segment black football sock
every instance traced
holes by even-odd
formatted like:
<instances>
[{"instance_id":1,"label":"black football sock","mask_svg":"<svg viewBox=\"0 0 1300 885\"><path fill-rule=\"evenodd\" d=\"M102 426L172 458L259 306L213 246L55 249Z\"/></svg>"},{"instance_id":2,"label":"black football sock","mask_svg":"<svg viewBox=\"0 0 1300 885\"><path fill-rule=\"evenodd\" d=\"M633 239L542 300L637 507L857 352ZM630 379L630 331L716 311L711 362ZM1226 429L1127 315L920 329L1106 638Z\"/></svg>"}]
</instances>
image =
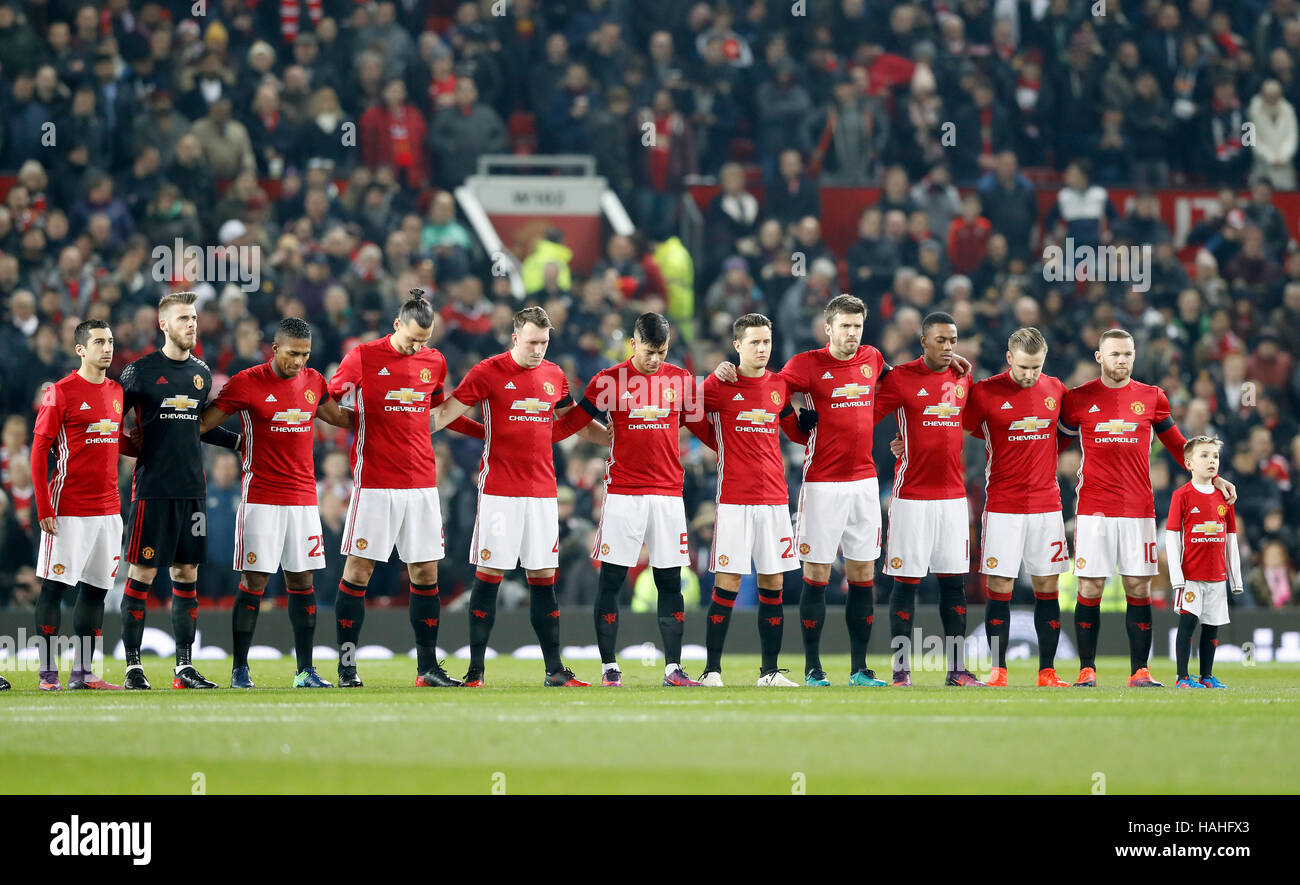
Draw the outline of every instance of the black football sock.
<instances>
[{"instance_id":1,"label":"black football sock","mask_svg":"<svg viewBox=\"0 0 1300 885\"><path fill-rule=\"evenodd\" d=\"M336 636L340 654L340 666L356 666L355 654L359 646L359 639L366 612L365 605L366 587L342 579L339 584L335 604Z\"/></svg>"},{"instance_id":2,"label":"black football sock","mask_svg":"<svg viewBox=\"0 0 1300 885\"><path fill-rule=\"evenodd\" d=\"M58 671L58 662L55 656L58 635L61 624L62 602L65 591L72 589L68 585L45 578L42 583L35 609L35 621L39 646L38 650L40 671Z\"/></svg>"},{"instance_id":3,"label":"black football sock","mask_svg":"<svg viewBox=\"0 0 1300 885\"><path fill-rule=\"evenodd\" d=\"M1180 611L1175 643L1176 649L1177 674L1180 679L1189 678L1189 665L1191 654L1192 637L1198 623L1197 617L1185 611ZM1202 660L1202 671L1206 670ZM1201 636L1204 637L1204 628Z\"/></svg>"},{"instance_id":4,"label":"black football sock","mask_svg":"<svg viewBox=\"0 0 1300 885\"><path fill-rule=\"evenodd\" d=\"M414 632L417 656L417 669L421 674L437 664L437 643L440 614L440 601L438 584L418 584L411 582L408 607L409 619Z\"/></svg>"},{"instance_id":5,"label":"black football sock","mask_svg":"<svg viewBox=\"0 0 1300 885\"><path fill-rule=\"evenodd\" d=\"M530 592L530 619L540 644L547 675L552 674L561 669L562 665L560 653L560 615L554 590L555 576L544 578L530 576L527 580Z\"/></svg>"},{"instance_id":6,"label":"black football sock","mask_svg":"<svg viewBox=\"0 0 1300 885\"><path fill-rule=\"evenodd\" d=\"M313 665L312 657L316 624L317 601L314 586L301 590L286 588L288 596L288 614L293 633L297 670L301 671Z\"/></svg>"},{"instance_id":7,"label":"black football sock","mask_svg":"<svg viewBox=\"0 0 1300 885\"><path fill-rule=\"evenodd\" d=\"M665 664L680 664L684 630L684 602L681 587L681 575L679 567L653 569L654 580L657 590L657 608L659 627L664 644Z\"/></svg>"},{"instance_id":8,"label":"black football sock","mask_svg":"<svg viewBox=\"0 0 1300 885\"><path fill-rule=\"evenodd\" d=\"M1209 678L1212 674L1213 662L1218 643L1218 625L1208 625L1202 624L1201 629L1199 649L1199 675L1203 678Z\"/></svg>"},{"instance_id":9,"label":"black football sock","mask_svg":"<svg viewBox=\"0 0 1300 885\"><path fill-rule=\"evenodd\" d=\"M1090 598L1078 595L1074 614L1075 632L1081 669L1094 668L1100 623L1100 597Z\"/></svg>"},{"instance_id":10,"label":"black football sock","mask_svg":"<svg viewBox=\"0 0 1300 885\"><path fill-rule=\"evenodd\" d=\"M826 615L826 594L827 582L815 582L804 576L804 585L799 608L801 634L805 655L805 673L814 669L822 669L820 659L820 638Z\"/></svg>"},{"instance_id":11,"label":"black football sock","mask_svg":"<svg viewBox=\"0 0 1300 885\"><path fill-rule=\"evenodd\" d=\"M890 599L890 616L891 648L895 671L910 672L912 638L911 633L915 610L915 598L919 579L909 579L895 576Z\"/></svg>"},{"instance_id":12,"label":"black football sock","mask_svg":"<svg viewBox=\"0 0 1300 885\"><path fill-rule=\"evenodd\" d=\"M120 609L126 662L128 667L141 665L141 645L145 624L146 602L150 595L151 585L128 577L120 605Z\"/></svg>"},{"instance_id":13,"label":"black football sock","mask_svg":"<svg viewBox=\"0 0 1300 885\"><path fill-rule=\"evenodd\" d=\"M777 669L783 634L783 610L781 589L767 590L759 587L758 596L759 600L758 623L761 651L761 671L766 673ZM824 598L823 600L823 619L824 617Z\"/></svg>"},{"instance_id":14,"label":"black football sock","mask_svg":"<svg viewBox=\"0 0 1300 885\"><path fill-rule=\"evenodd\" d=\"M986 604L986 637L995 667L1006 669L1006 654L1010 636L1010 593L1002 594L989 589L987 593L988 597Z\"/></svg>"},{"instance_id":15,"label":"black football sock","mask_svg":"<svg viewBox=\"0 0 1300 885\"><path fill-rule=\"evenodd\" d=\"M960 671L965 669L964 658L964 648L966 629L966 616L965 575L953 574L938 574L940 614L945 636L947 666L950 671Z\"/></svg>"},{"instance_id":16,"label":"black football sock","mask_svg":"<svg viewBox=\"0 0 1300 885\"><path fill-rule=\"evenodd\" d=\"M497 606L497 598L502 576L486 574L480 571L476 575L472 588L469 605L470 670L482 671L484 667L485 652L494 623Z\"/></svg>"},{"instance_id":17,"label":"black football sock","mask_svg":"<svg viewBox=\"0 0 1300 885\"><path fill-rule=\"evenodd\" d=\"M1131 673L1148 666L1152 648L1152 627L1150 597L1141 598L1129 596L1127 600L1126 617L1126 625L1130 647Z\"/></svg>"},{"instance_id":18,"label":"black football sock","mask_svg":"<svg viewBox=\"0 0 1300 885\"><path fill-rule=\"evenodd\" d=\"M601 563L600 569L598 594L595 601L594 610L595 631L602 665L614 664L616 660L616 651L618 626L619 595L628 571L628 567L607 563Z\"/></svg>"},{"instance_id":19,"label":"black football sock","mask_svg":"<svg viewBox=\"0 0 1300 885\"><path fill-rule=\"evenodd\" d=\"M720 590L715 587L710 605L707 611L706 636L706 672L721 672L721 658L730 621L739 591Z\"/></svg>"},{"instance_id":20,"label":"black football sock","mask_svg":"<svg viewBox=\"0 0 1300 885\"><path fill-rule=\"evenodd\" d=\"M1055 668L1055 657L1059 642L1061 623L1059 598L1057 591L1045 591L1041 594L1035 591L1034 619L1039 648L1039 670Z\"/></svg>"},{"instance_id":21,"label":"black football sock","mask_svg":"<svg viewBox=\"0 0 1300 885\"><path fill-rule=\"evenodd\" d=\"M866 669L866 657L874 616L874 587L872 581L858 583L850 581L845 613L850 641L851 654L850 673Z\"/></svg>"},{"instance_id":22,"label":"black football sock","mask_svg":"<svg viewBox=\"0 0 1300 885\"><path fill-rule=\"evenodd\" d=\"M96 646L102 642L102 631L105 599L108 591L104 589L82 583L73 612L74 628L77 636L75 669L89 673L93 667Z\"/></svg>"},{"instance_id":23,"label":"black football sock","mask_svg":"<svg viewBox=\"0 0 1300 885\"><path fill-rule=\"evenodd\" d=\"M180 668L191 665L192 648L197 631L197 618L198 614L196 582L172 581L172 610L171 615L174 634L176 641L176 668Z\"/></svg>"},{"instance_id":24,"label":"black football sock","mask_svg":"<svg viewBox=\"0 0 1300 885\"><path fill-rule=\"evenodd\" d=\"M264 591L252 591L242 582L237 589L232 610L233 658L233 669L248 667L248 652L252 644Z\"/></svg>"}]
</instances>

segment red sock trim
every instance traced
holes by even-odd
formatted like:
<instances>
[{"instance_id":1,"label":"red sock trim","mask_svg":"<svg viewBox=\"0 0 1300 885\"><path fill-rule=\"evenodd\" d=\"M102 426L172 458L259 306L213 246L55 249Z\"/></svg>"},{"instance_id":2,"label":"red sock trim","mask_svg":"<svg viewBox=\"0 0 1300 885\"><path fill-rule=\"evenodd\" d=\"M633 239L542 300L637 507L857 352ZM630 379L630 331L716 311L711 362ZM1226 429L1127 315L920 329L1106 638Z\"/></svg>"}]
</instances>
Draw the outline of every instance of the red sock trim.
<instances>
[{"instance_id":1,"label":"red sock trim","mask_svg":"<svg viewBox=\"0 0 1300 885\"><path fill-rule=\"evenodd\" d=\"M921 579L916 577L897 576L893 579L897 583L912 585L919 585Z\"/></svg>"},{"instance_id":2,"label":"red sock trim","mask_svg":"<svg viewBox=\"0 0 1300 885\"><path fill-rule=\"evenodd\" d=\"M782 591L777 591L776 596L765 596L762 590L760 591L758 597L759 603L769 605L782 605Z\"/></svg>"},{"instance_id":3,"label":"red sock trim","mask_svg":"<svg viewBox=\"0 0 1300 885\"><path fill-rule=\"evenodd\" d=\"M557 575L552 575L548 577L528 577L527 582L530 586L537 587L546 587L553 586L556 582Z\"/></svg>"},{"instance_id":4,"label":"red sock trim","mask_svg":"<svg viewBox=\"0 0 1300 885\"><path fill-rule=\"evenodd\" d=\"M813 586L825 587L828 586L828 581L817 581L804 577L803 579L804 583Z\"/></svg>"},{"instance_id":5,"label":"red sock trim","mask_svg":"<svg viewBox=\"0 0 1300 885\"><path fill-rule=\"evenodd\" d=\"M731 591L720 591L715 589L712 597L712 601L726 608L733 608L736 601L737 594ZM723 593L730 593L732 598L728 599L720 595Z\"/></svg>"},{"instance_id":6,"label":"red sock trim","mask_svg":"<svg viewBox=\"0 0 1300 885\"><path fill-rule=\"evenodd\" d=\"M344 580L341 580L338 588L341 593L354 597L360 598L366 595L366 587L357 587Z\"/></svg>"},{"instance_id":7,"label":"red sock trim","mask_svg":"<svg viewBox=\"0 0 1300 885\"><path fill-rule=\"evenodd\" d=\"M249 588L241 582L238 587L238 590L249 595L260 597L264 595L264 590L254 591Z\"/></svg>"},{"instance_id":8,"label":"red sock trim","mask_svg":"<svg viewBox=\"0 0 1300 885\"><path fill-rule=\"evenodd\" d=\"M1012 597L1012 592L1001 593L988 588L987 594L989 599L992 600L1009 602Z\"/></svg>"},{"instance_id":9,"label":"red sock trim","mask_svg":"<svg viewBox=\"0 0 1300 885\"><path fill-rule=\"evenodd\" d=\"M128 579L125 586L124 594L131 598L144 600L149 598L151 585L140 582L134 579Z\"/></svg>"},{"instance_id":10,"label":"red sock trim","mask_svg":"<svg viewBox=\"0 0 1300 885\"><path fill-rule=\"evenodd\" d=\"M937 573L935 577L940 578L965 577L965 575L954 573Z\"/></svg>"},{"instance_id":11,"label":"red sock trim","mask_svg":"<svg viewBox=\"0 0 1300 885\"><path fill-rule=\"evenodd\" d=\"M311 595L314 591L314 586L299 590L286 587L286 592L291 595Z\"/></svg>"},{"instance_id":12,"label":"red sock trim","mask_svg":"<svg viewBox=\"0 0 1300 885\"><path fill-rule=\"evenodd\" d=\"M1081 606L1097 608L1100 606L1101 599L1100 597L1090 598L1079 595L1077 598L1077 604Z\"/></svg>"},{"instance_id":13,"label":"red sock trim","mask_svg":"<svg viewBox=\"0 0 1300 885\"><path fill-rule=\"evenodd\" d=\"M189 599L196 598L197 590L181 590L174 586L173 585L172 592L174 597Z\"/></svg>"},{"instance_id":14,"label":"red sock trim","mask_svg":"<svg viewBox=\"0 0 1300 885\"><path fill-rule=\"evenodd\" d=\"M429 585L420 585L413 583L410 586L410 592L415 595L430 597L438 596L439 591L438 584L436 583Z\"/></svg>"},{"instance_id":15,"label":"red sock trim","mask_svg":"<svg viewBox=\"0 0 1300 885\"><path fill-rule=\"evenodd\" d=\"M874 580L871 581L861 582L848 581L849 587L870 588L874 586Z\"/></svg>"},{"instance_id":16,"label":"red sock trim","mask_svg":"<svg viewBox=\"0 0 1300 885\"><path fill-rule=\"evenodd\" d=\"M1034 591L1034 595L1036 599L1045 600L1049 600L1058 599L1059 595L1059 590L1057 591Z\"/></svg>"},{"instance_id":17,"label":"red sock trim","mask_svg":"<svg viewBox=\"0 0 1300 885\"><path fill-rule=\"evenodd\" d=\"M496 575L484 572L480 570L476 570L475 575L476 579L492 584L500 584L503 578L503 575Z\"/></svg>"},{"instance_id":18,"label":"red sock trim","mask_svg":"<svg viewBox=\"0 0 1300 885\"><path fill-rule=\"evenodd\" d=\"M1151 602L1150 597L1137 597L1126 595L1126 599L1129 606L1150 606Z\"/></svg>"}]
</instances>

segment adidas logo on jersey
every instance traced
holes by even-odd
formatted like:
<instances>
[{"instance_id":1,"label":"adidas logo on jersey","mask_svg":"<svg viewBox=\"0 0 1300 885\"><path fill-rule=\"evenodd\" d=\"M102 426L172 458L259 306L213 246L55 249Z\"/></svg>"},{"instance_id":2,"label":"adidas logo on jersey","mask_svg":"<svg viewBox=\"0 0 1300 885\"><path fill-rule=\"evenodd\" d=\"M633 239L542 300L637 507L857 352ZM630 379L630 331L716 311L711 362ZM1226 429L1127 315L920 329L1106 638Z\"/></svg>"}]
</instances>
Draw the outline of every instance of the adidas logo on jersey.
<instances>
[{"instance_id":1,"label":"adidas logo on jersey","mask_svg":"<svg viewBox=\"0 0 1300 885\"><path fill-rule=\"evenodd\" d=\"M512 381L505 384L505 389L510 390L515 390L516 388Z\"/></svg>"},{"instance_id":2,"label":"adidas logo on jersey","mask_svg":"<svg viewBox=\"0 0 1300 885\"><path fill-rule=\"evenodd\" d=\"M621 398L624 399L634 399L633 394L629 391L624 391Z\"/></svg>"},{"instance_id":3,"label":"adidas logo on jersey","mask_svg":"<svg viewBox=\"0 0 1300 885\"><path fill-rule=\"evenodd\" d=\"M928 396L929 394L925 388L921 388L916 394L919 398L919 396Z\"/></svg>"},{"instance_id":4,"label":"adidas logo on jersey","mask_svg":"<svg viewBox=\"0 0 1300 885\"><path fill-rule=\"evenodd\" d=\"M1092 413L1100 411L1100 410L1095 404L1090 407L1089 412L1090 413Z\"/></svg>"},{"instance_id":5,"label":"adidas logo on jersey","mask_svg":"<svg viewBox=\"0 0 1300 885\"><path fill-rule=\"evenodd\" d=\"M1194 506L1190 512L1193 513L1199 513L1199 507Z\"/></svg>"},{"instance_id":6,"label":"adidas logo on jersey","mask_svg":"<svg viewBox=\"0 0 1300 885\"><path fill-rule=\"evenodd\" d=\"M91 407L85 402L83 402L80 407L80 410L89 410Z\"/></svg>"},{"instance_id":7,"label":"adidas logo on jersey","mask_svg":"<svg viewBox=\"0 0 1300 885\"><path fill-rule=\"evenodd\" d=\"M277 402L277 401L273 394L268 394L267 398L266 398L265 402Z\"/></svg>"},{"instance_id":8,"label":"adidas logo on jersey","mask_svg":"<svg viewBox=\"0 0 1300 885\"><path fill-rule=\"evenodd\" d=\"M387 376L390 374L386 367L380 369L377 375L382 376Z\"/></svg>"},{"instance_id":9,"label":"adidas logo on jersey","mask_svg":"<svg viewBox=\"0 0 1300 885\"><path fill-rule=\"evenodd\" d=\"M828 371L821 376L822 380L827 380L832 379L832 372Z\"/></svg>"},{"instance_id":10,"label":"adidas logo on jersey","mask_svg":"<svg viewBox=\"0 0 1300 885\"><path fill-rule=\"evenodd\" d=\"M733 401L744 401L744 395L738 393L733 397Z\"/></svg>"},{"instance_id":11,"label":"adidas logo on jersey","mask_svg":"<svg viewBox=\"0 0 1300 885\"><path fill-rule=\"evenodd\" d=\"M1004 409L1004 410L1013 408L1009 402L1010 401L1004 401L1003 405L999 408Z\"/></svg>"}]
</instances>

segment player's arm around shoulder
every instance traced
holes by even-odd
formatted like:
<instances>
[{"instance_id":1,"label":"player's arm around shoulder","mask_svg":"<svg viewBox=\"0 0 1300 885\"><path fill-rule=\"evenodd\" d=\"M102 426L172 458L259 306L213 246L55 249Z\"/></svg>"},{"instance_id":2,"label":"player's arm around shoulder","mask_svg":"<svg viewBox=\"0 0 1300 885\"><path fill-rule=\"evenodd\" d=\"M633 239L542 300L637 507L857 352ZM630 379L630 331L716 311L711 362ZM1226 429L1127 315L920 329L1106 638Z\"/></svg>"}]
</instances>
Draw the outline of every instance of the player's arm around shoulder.
<instances>
[{"instance_id":1,"label":"player's arm around shoulder","mask_svg":"<svg viewBox=\"0 0 1300 885\"><path fill-rule=\"evenodd\" d=\"M343 428L351 428L354 424L354 416L353 412L343 409L335 399L326 392L319 405L316 412L316 417L326 424Z\"/></svg>"},{"instance_id":2,"label":"player's arm around shoulder","mask_svg":"<svg viewBox=\"0 0 1300 885\"><path fill-rule=\"evenodd\" d=\"M454 395L430 409L430 429L434 432L442 430L458 418L462 417L468 413L472 406L462 402Z\"/></svg>"}]
</instances>

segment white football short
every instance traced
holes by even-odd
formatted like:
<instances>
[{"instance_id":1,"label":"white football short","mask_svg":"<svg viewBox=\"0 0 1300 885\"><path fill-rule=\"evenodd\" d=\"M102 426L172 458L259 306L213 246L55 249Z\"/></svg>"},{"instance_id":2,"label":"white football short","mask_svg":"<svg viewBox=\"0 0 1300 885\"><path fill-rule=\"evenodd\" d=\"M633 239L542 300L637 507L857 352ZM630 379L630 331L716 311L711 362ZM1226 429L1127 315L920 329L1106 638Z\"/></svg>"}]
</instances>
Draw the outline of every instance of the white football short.
<instances>
[{"instance_id":1,"label":"white football short","mask_svg":"<svg viewBox=\"0 0 1300 885\"><path fill-rule=\"evenodd\" d=\"M558 569L558 498L511 497L480 494L469 561L477 566L508 571L519 565L528 570Z\"/></svg>"},{"instance_id":2,"label":"white football short","mask_svg":"<svg viewBox=\"0 0 1300 885\"><path fill-rule=\"evenodd\" d=\"M237 514L234 566L236 570L273 574L282 567L286 572L304 572L325 567L324 545L318 507L305 505L281 505L242 503Z\"/></svg>"},{"instance_id":3,"label":"white football short","mask_svg":"<svg viewBox=\"0 0 1300 885\"><path fill-rule=\"evenodd\" d=\"M591 558L616 565L632 567L637 564L643 544L648 551L651 568L669 568L689 565L690 561L684 504L681 497L666 495L632 495L608 494L605 499Z\"/></svg>"},{"instance_id":4,"label":"white football short","mask_svg":"<svg viewBox=\"0 0 1300 885\"><path fill-rule=\"evenodd\" d=\"M434 488L402 489L354 488L345 524L341 553L379 561L388 561L395 544L402 563L421 563L441 560L445 554L444 536L438 491Z\"/></svg>"},{"instance_id":5,"label":"white football short","mask_svg":"<svg viewBox=\"0 0 1300 885\"><path fill-rule=\"evenodd\" d=\"M1153 517L1131 518L1079 514L1075 523L1075 574L1079 577L1108 579L1117 572L1124 577L1156 576L1158 570L1158 556L1156 542L1156 525Z\"/></svg>"},{"instance_id":6,"label":"white football short","mask_svg":"<svg viewBox=\"0 0 1300 885\"><path fill-rule=\"evenodd\" d=\"M841 550L846 561L873 562L879 557L882 525L878 481L876 476L850 482L806 482L802 485L796 519L796 548L800 561L827 564L833 564Z\"/></svg>"},{"instance_id":7,"label":"white football short","mask_svg":"<svg viewBox=\"0 0 1300 885\"><path fill-rule=\"evenodd\" d=\"M751 558L754 571L760 575L773 575L800 568L794 547L794 536L788 505L754 505L718 504L716 512L710 570L716 573L749 574Z\"/></svg>"},{"instance_id":8,"label":"white football short","mask_svg":"<svg viewBox=\"0 0 1300 885\"><path fill-rule=\"evenodd\" d=\"M1229 623L1228 591L1226 581L1206 582L1187 580L1183 588L1178 591L1175 604L1175 612L1185 611L1197 617L1203 625L1220 626Z\"/></svg>"},{"instance_id":9,"label":"white football short","mask_svg":"<svg viewBox=\"0 0 1300 885\"><path fill-rule=\"evenodd\" d=\"M100 589L109 590L113 588L122 553L123 520L119 514L92 516L60 516L56 517L57 535L50 535L42 530L37 572L40 577L71 586L83 582Z\"/></svg>"},{"instance_id":10,"label":"white football short","mask_svg":"<svg viewBox=\"0 0 1300 885\"><path fill-rule=\"evenodd\" d=\"M1019 575L1022 561L1031 576L1046 576L1063 574L1069 570L1070 552L1067 545L1063 518L1061 510L1028 514L992 512L985 510L982 520L982 552L984 557L980 572L986 575L1013 578Z\"/></svg>"},{"instance_id":11,"label":"white football short","mask_svg":"<svg viewBox=\"0 0 1300 885\"><path fill-rule=\"evenodd\" d=\"M889 507L889 531L886 554L885 573L896 576L921 578L931 571L938 574L967 574L969 570L969 506L966 498L934 500L912 500L893 497Z\"/></svg>"}]
</instances>

